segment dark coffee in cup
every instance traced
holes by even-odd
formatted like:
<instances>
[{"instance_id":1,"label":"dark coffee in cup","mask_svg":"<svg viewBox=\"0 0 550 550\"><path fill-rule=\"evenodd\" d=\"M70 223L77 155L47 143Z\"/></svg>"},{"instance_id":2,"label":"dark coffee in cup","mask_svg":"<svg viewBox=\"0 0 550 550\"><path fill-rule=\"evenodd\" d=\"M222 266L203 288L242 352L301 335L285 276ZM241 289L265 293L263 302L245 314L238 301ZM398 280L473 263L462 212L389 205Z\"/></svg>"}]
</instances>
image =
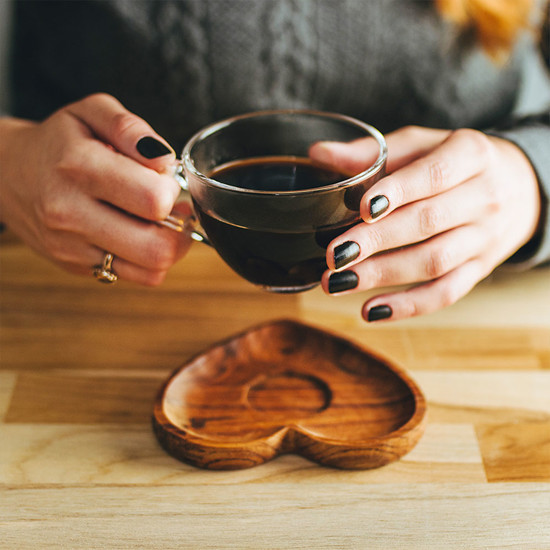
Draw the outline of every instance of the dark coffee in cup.
<instances>
[{"instance_id":1,"label":"dark coffee in cup","mask_svg":"<svg viewBox=\"0 0 550 550\"><path fill-rule=\"evenodd\" d=\"M341 226L301 228L297 231L286 223L285 216L281 216L280 223L272 223L269 228L260 229L265 211L248 214L249 227L244 227L236 223L231 223L203 210L199 204L195 204L196 213L211 242L228 265L244 278L255 284L275 288L280 292L305 289L316 285L327 268L325 257L327 247L333 238L353 225L349 223ZM261 191L281 192L298 191L323 187L345 179L342 175L313 165L308 159L285 157L265 157L231 162L214 170L208 177L237 188ZM301 210L300 217L311 217L313 213ZM279 200L276 195L270 200L275 203ZM311 208L316 210L317 205L312 203ZM271 209L268 202L265 209ZM273 209L277 210L277 205L273 204Z\"/></svg>"},{"instance_id":2,"label":"dark coffee in cup","mask_svg":"<svg viewBox=\"0 0 550 550\"><path fill-rule=\"evenodd\" d=\"M321 187L346 179L344 175L315 165L308 159L294 157L272 156L233 161L218 167L209 174L210 178L225 184L244 189L263 191L296 191Z\"/></svg>"}]
</instances>

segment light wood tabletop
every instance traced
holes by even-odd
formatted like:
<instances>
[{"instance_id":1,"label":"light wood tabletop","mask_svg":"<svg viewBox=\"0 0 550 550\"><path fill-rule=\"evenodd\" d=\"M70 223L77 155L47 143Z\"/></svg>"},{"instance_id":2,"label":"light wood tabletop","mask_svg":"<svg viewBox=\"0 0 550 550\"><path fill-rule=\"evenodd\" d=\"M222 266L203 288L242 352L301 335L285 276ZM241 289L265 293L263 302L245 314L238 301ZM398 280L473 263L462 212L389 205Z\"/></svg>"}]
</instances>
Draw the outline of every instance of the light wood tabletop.
<instances>
[{"instance_id":1,"label":"light wood tabletop","mask_svg":"<svg viewBox=\"0 0 550 550\"><path fill-rule=\"evenodd\" d=\"M164 285L150 290L121 281L111 287L63 272L5 233L0 241L0 354L0 548L189 548L193 549L250 548L365 548L550 549L550 267L523 273L497 272L456 305L430 316L395 323L365 324L358 315L364 296L328 297L318 289L298 295L272 295L256 289L233 274L209 248L198 244L170 273ZM151 429L152 402L164 380L191 357L223 339L259 323L284 318L302 321L355 341L404 369L417 383L427 399L427 427L416 448L396 462L374 470L348 471L322 467L296 455L284 455L258 467L221 473L195 468L172 458L160 447Z\"/></svg>"}]
</instances>

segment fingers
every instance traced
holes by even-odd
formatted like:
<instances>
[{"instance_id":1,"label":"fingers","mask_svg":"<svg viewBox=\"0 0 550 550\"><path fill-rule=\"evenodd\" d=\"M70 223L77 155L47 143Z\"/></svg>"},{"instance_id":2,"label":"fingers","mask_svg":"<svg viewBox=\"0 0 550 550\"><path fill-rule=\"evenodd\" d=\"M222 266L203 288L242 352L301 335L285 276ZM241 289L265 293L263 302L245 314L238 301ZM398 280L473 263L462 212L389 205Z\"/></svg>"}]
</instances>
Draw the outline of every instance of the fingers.
<instances>
[{"instance_id":1,"label":"fingers","mask_svg":"<svg viewBox=\"0 0 550 550\"><path fill-rule=\"evenodd\" d=\"M386 167L386 172L390 174L401 168L422 157L444 142L450 135L452 131L414 126L407 126L390 133L386 137L388 148L388 157Z\"/></svg>"},{"instance_id":2,"label":"fingers","mask_svg":"<svg viewBox=\"0 0 550 550\"><path fill-rule=\"evenodd\" d=\"M129 112L114 98L105 94L96 94L70 105L61 111L61 116L70 116L78 121L81 130L66 134L66 141L56 167L59 179L77 185L89 196L107 202L132 214L153 221L160 221L169 214L180 191L179 183L170 175L175 157L174 152L162 138L156 134L146 122ZM62 211L63 197L58 195L50 206L56 211ZM60 125L62 130L79 128L73 124Z\"/></svg>"},{"instance_id":3,"label":"fingers","mask_svg":"<svg viewBox=\"0 0 550 550\"><path fill-rule=\"evenodd\" d=\"M323 287L328 293L333 294L348 291L358 291L376 288L402 285L433 280L444 276L470 260L479 256L488 245L488 237L479 235L479 229L472 224L439 235L419 244L376 255L343 271L335 272L327 271L323 277Z\"/></svg>"},{"instance_id":4,"label":"fingers","mask_svg":"<svg viewBox=\"0 0 550 550\"><path fill-rule=\"evenodd\" d=\"M481 253L488 243L479 238L479 230L472 226L468 226L435 237L426 242L401 250L378 255L347 270L335 273L327 272L323 275L322 286L330 294L360 291L374 288L402 286L421 281L427 281L410 288L376 296L368 300L362 308L362 317L368 321L397 320L433 312L453 304L468 293L477 283L487 276L490 269L485 269L480 257ZM465 242L474 243L473 247L464 246Z\"/></svg>"},{"instance_id":5,"label":"fingers","mask_svg":"<svg viewBox=\"0 0 550 550\"><path fill-rule=\"evenodd\" d=\"M314 163L348 176L353 176L367 169L374 164L379 154L379 146L377 141L371 137L356 140L348 143L331 141L317 142L310 147L309 156Z\"/></svg>"},{"instance_id":6,"label":"fingers","mask_svg":"<svg viewBox=\"0 0 550 550\"><path fill-rule=\"evenodd\" d=\"M452 229L476 222L486 213L488 202L471 199L480 193L475 182L468 182L434 198L407 205L394 212L391 217L383 218L372 224L360 223L333 240L327 248L327 266L333 270L340 270L363 261L376 253L421 242Z\"/></svg>"},{"instance_id":7,"label":"fingers","mask_svg":"<svg viewBox=\"0 0 550 550\"><path fill-rule=\"evenodd\" d=\"M144 120L125 109L121 103L112 96L105 94L94 94L67 107L67 112L79 120L93 131L94 135L105 143L110 145L124 155L156 171L162 171L168 168L175 158L175 153L168 143L151 128Z\"/></svg>"},{"instance_id":8,"label":"fingers","mask_svg":"<svg viewBox=\"0 0 550 550\"><path fill-rule=\"evenodd\" d=\"M111 270L115 273L120 280L135 283L146 286L157 286L163 283L166 278L168 271L167 269L155 269L151 267L146 267L135 264L113 253L114 258L112 262ZM91 276L94 267L102 264L106 252L97 249L94 255L96 259L88 266L82 266L80 273L85 276Z\"/></svg>"},{"instance_id":9,"label":"fingers","mask_svg":"<svg viewBox=\"0 0 550 550\"><path fill-rule=\"evenodd\" d=\"M164 229L167 240L163 238L152 239L156 244L148 244L149 248L155 248L159 251L150 257L143 253L127 254L126 247L122 247L123 252L126 256L138 258L144 265L129 260L113 251L122 248L116 245L110 248L99 248L84 242L78 242L78 255L68 254L65 260L57 259L57 262L70 272L81 275L90 277L95 266L100 266L107 251L113 253L112 271L116 273L119 279L126 281L148 286L158 286L164 281L170 267L184 255L190 246L191 241L186 234L176 234L168 229ZM179 242L173 242L176 236Z\"/></svg>"},{"instance_id":10,"label":"fingers","mask_svg":"<svg viewBox=\"0 0 550 550\"><path fill-rule=\"evenodd\" d=\"M180 186L170 174L160 173L136 163L128 158L110 151L103 151L96 141L89 150L89 159L87 164L88 188L88 193L95 198L102 200L142 218L154 221L161 221L169 215L180 192Z\"/></svg>"},{"instance_id":11,"label":"fingers","mask_svg":"<svg viewBox=\"0 0 550 550\"><path fill-rule=\"evenodd\" d=\"M159 286L165 279L167 274L167 270L157 270L143 267L132 263L118 256L115 255L111 265L111 270L117 275L118 279L147 286ZM102 265L106 252L85 243L79 243L79 259L73 258L70 260L55 260L59 265L71 273L87 277L91 277L95 268Z\"/></svg>"},{"instance_id":12,"label":"fingers","mask_svg":"<svg viewBox=\"0 0 550 550\"><path fill-rule=\"evenodd\" d=\"M121 279L147 285L156 285L161 283L170 267L186 253L191 243L189 235L173 231L131 216L104 203L90 199L89 202L82 201L74 204L75 226L68 225L63 229L50 229L45 235L44 247L55 261L74 273L90 275L93 266L101 263L106 250L115 256L112 267ZM180 207L181 212L186 212L186 208Z\"/></svg>"},{"instance_id":13,"label":"fingers","mask_svg":"<svg viewBox=\"0 0 550 550\"><path fill-rule=\"evenodd\" d=\"M57 260L65 269L73 273L89 277L92 275L94 267L101 265L107 250L113 254L112 271L116 273L119 279L147 286L159 286L165 279L170 267L185 254L190 245L188 237L180 234L180 242L178 247L172 243L167 246L159 239L159 248L165 251L150 258L147 265L141 265L128 260L124 257L113 252L109 249L102 249L83 243L79 243L79 253L78 258L72 256L70 262L68 259L64 261ZM166 233L172 233L167 228Z\"/></svg>"},{"instance_id":14,"label":"fingers","mask_svg":"<svg viewBox=\"0 0 550 550\"><path fill-rule=\"evenodd\" d=\"M393 321L431 313L455 303L469 292L485 275L479 261L474 259L461 265L454 270L439 278L434 280L403 291L390 294L379 295L367 301L362 308L362 316L367 322Z\"/></svg>"},{"instance_id":15,"label":"fingers","mask_svg":"<svg viewBox=\"0 0 550 550\"><path fill-rule=\"evenodd\" d=\"M76 233L82 240L82 252L65 260L65 266L73 272L90 274L92 266L101 264L106 250L114 255L113 269L121 279L148 285L157 285L163 281L167 271L188 249L191 241L188 235L171 231L146 221L162 221L171 213L180 191L179 185L169 173L175 159L174 150L144 120L126 110L115 98L105 94L95 94L65 108L68 114L78 120L89 139L73 140L58 166L58 170L66 181L76 182L81 193L76 201L71 192L59 195L48 205L54 216L49 216L49 225L58 230Z\"/></svg>"},{"instance_id":16,"label":"fingers","mask_svg":"<svg viewBox=\"0 0 550 550\"><path fill-rule=\"evenodd\" d=\"M135 264L157 271L166 271L180 258L189 246L188 236L184 233L178 233L169 229L145 222L135 218L128 217L124 213L111 209L107 205L99 204L97 209L96 220L87 215L85 237L97 247L110 252Z\"/></svg>"},{"instance_id":17,"label":"fingers","mask_svg":"<svg viewBox=\"0 0 550 550\"><path fill-rule=\"evenodd\" d=\"M313 161L330 169L351 176L367 169L375 162L379 153L379 146L374 138L366 137L348 143L340 142L319 142L310 147L309 156ZM447 139L451 132L447 130L424 128L416 126L407 126L385 135L388 149L386 172L389 174L426 154Z\"/></svg>"},{"instance_id":18,"label":"fingers","mask_svg":"<svg viewBox=\"0 0 550 550\"><path fill-rule=\"evenodd\" d=\"M438 147L382 179L366 192L361 202L361 216L367 222L372 222L407 204L443 193L479 174L485 168L490 149L489 139L481 132L463 128L452 133ZM460 157L456 154L460 150Z\"/></svg>"}]
</instances>

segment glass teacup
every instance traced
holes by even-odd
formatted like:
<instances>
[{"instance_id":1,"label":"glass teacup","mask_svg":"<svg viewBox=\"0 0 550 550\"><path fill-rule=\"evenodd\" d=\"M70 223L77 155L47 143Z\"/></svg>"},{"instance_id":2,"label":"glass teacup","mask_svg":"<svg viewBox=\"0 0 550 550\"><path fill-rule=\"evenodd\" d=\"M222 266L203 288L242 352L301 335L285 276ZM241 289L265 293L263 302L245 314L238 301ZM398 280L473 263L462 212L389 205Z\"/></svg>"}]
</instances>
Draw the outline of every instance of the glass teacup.
<instances>
[{"instance_id":1,"label":"glass teacup","mask_svg":"<svg viewBox=\"0 0 550 550\"><path fill-rule=\"evenodd\" d=\"M386 141L380 132L368 124L344 115L306 110L282 110L257 112L234 117L208 126L193 136L184 148L176 175L183 189L190 193L195 213L202 228L191 228L193 238L210 243L234 271L255 285L274 292L297 292L307 290L319 284L322 274L326 269L326 249L331 240L360 221L360 201L364 193L384 175L387 152ZM311 161L308 154L312 145L320 141L336 141L347 142L366 137L371 138L377 146L378 154L367 169L351 177L329 171Z\"/></svg>"}]
</instances>

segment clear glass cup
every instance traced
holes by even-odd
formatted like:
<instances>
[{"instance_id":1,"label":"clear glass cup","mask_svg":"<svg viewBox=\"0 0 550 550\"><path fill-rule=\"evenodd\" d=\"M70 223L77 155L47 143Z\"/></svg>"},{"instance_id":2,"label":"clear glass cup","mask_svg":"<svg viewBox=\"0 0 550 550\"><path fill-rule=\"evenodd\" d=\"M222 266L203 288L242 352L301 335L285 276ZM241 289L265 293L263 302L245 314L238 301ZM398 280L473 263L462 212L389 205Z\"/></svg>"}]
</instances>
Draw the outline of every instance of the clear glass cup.
<instances>
[{"instance_id":1,"label":"clear glass cup","mask_svg":"<svg viewBox=\"0 0 550 550\"><path fill-rule=\"evenodd\" d=\"M326 248L332 239L360 221L360 200L364 193L384 175L387 149L383 135L369 124L338 114L306 110L281 110L250 113L214 123L195 134L185 146L176 173L182 188L189 192L200 227L190 227L193 238L210 243L232 269L252 283L272 292L297 292L307 290L319 284L322 274L326 269ZM329 172L311 163L308 153L311 146L318 141L336 141L347 142L366 137L374 140L379 152L367 169L351 177Z\"/></svg>"}]
</instances>

